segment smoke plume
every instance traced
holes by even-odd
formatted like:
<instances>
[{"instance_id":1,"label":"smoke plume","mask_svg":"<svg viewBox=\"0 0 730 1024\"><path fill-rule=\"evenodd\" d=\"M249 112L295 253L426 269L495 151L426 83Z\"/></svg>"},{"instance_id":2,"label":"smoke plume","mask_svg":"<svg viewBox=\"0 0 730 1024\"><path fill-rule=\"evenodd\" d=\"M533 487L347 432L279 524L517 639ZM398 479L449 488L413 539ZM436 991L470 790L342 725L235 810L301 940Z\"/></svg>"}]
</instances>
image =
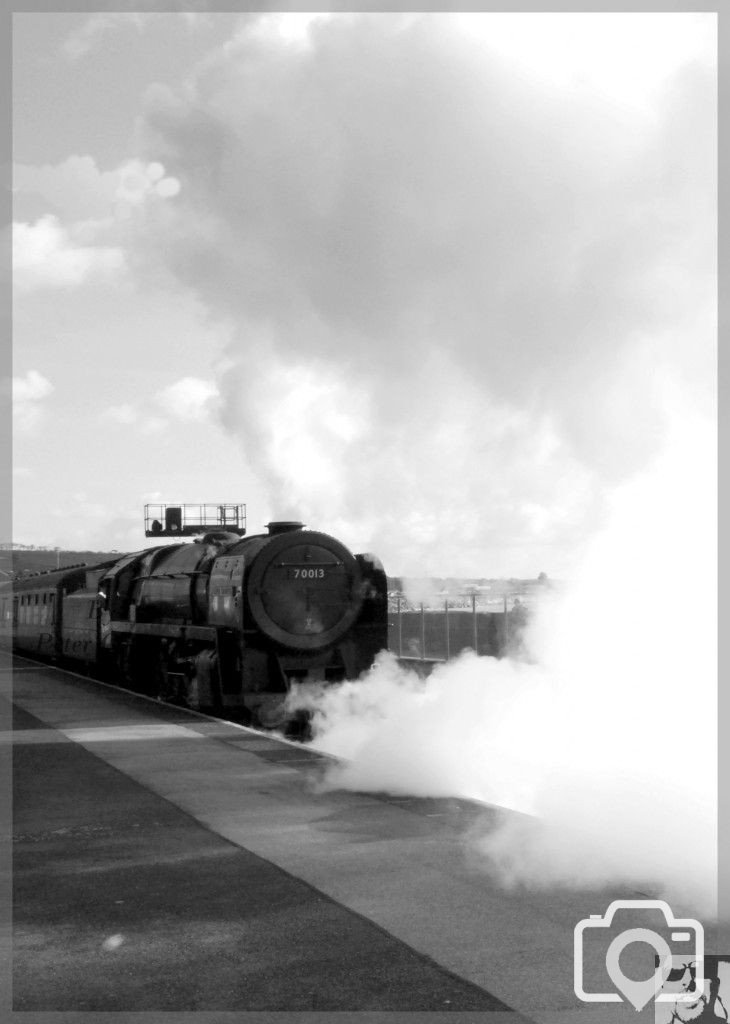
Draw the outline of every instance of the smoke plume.
<instances>
[{"instance_id":1,"label":"smoke plume","mask_svg":"<svg viewBox=\"0 0 730 1024\"><path fill-rule=\"evenodd\" d=\"M572 569L613 488L653 458L668 427L661 392L664 375L680 373L695 402L711 401L713 346L715 100L711 29L701 18L622 16L377 15L244 17L237 35L179 89L159 85L150 91L140 135L149 153L181 184L178 196L150 212L158 253L180 281L198 293L213 316L228 319L233 339L220 371L221 415L271 499L272 514L294 516L378 553L391 573L414 575L560 575Z\"/></svg>"},{"instance_id":2,"label":"smoke plume","mask_svg":"<svg viewBox=\"0 0 730 1024\"><path fill-rule=\"evenodd\" d=\"M487 866L507 884L591 886L611 882L647 887L698 913L714 914L716 871L716 679L714 434L688 414L679 421L677 433L650 471L615 492L608 524L592 542L580 572L566 594L540 607L528 637L534 664L466 655L437 669L426 681L401 668L392 655L383 655L365 678L325 691L300 690L291 703L314 711L315 746L345 760L328 771L326 786L426 796L461 796L524 812L506 817L499 829L478 842Z\"/></svg>"},{"instance_id":3,"label":"smoke plume","mask_svg":"<svg viewBox=\"0 0 730 1024\"><path fill-rule=\"evenodd\" d=\"M570 576L573 586L563 603L538 615L531 636L535 665L464 657L419 683L383 657L368 678L320 696L317 743L348 758L331 784L414 793L459 794L530 812L483 841L484 856L505 880L524 884L641 878L705 906L712 901L714 774L714 493L716 85L713 18L687 15L336 15L254 15L178 89L160 85L150 91L139 137L147 156L180 183L179 194L147 211L145 261L157 258L229 328L232 341L219 370L220 415L271 498L271 513L303 520L381 558L392 575Z\"/></svg>"}]
</instances>

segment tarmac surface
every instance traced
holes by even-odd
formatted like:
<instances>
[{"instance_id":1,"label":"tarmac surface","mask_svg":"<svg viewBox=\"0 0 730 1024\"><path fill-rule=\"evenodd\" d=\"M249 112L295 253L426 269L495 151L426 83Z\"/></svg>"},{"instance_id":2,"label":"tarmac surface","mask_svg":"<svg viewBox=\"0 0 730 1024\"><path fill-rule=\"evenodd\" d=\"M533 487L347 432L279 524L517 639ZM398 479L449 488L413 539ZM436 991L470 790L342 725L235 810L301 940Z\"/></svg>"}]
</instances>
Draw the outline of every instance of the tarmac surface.
<instances>
[{"instance_id":1,"label":"tarmac surface","mask_svg":"<svg viewBox=\"0 0 730 1024\"><path fill-rule=\"evenodd\" d=\"M507 893L495 886L469 853L468 837L490 829L496 810L459 801L394 798L380 795L317 791L325 759L304 747L100 685L63 670L16 657L12 697L13 805L13 1009L31 1021L33 1012L78 1014L158 1012L223 1012L222 1019L287 1019L288 1015L335 1014L329 1020L530 1021L603 1021L573 995L572 948L574 923L605 904L606 895L551 893ZM0 653L3 701L9 700L10 658Z\"/></svg>"}]
</instances>

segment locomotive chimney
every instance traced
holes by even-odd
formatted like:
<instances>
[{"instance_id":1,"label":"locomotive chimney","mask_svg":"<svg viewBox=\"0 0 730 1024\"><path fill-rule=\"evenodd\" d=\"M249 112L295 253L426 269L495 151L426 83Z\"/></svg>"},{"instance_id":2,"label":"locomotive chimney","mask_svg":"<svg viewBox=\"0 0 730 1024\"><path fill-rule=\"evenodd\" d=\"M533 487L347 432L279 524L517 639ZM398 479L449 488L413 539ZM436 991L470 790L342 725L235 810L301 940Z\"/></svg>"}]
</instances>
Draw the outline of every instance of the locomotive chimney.
<instances>
[{"instance_id":1,"label":"locomotive chimney","mask_svg":"<svg viewBox=\"0 0 730 1024\"><path fill-rule=\"evenodd\" d=\"M296 521L273 521L266 524L270 535L274 535L303 529L305 527L303 523Z\"/></svg>"}]
</instances>

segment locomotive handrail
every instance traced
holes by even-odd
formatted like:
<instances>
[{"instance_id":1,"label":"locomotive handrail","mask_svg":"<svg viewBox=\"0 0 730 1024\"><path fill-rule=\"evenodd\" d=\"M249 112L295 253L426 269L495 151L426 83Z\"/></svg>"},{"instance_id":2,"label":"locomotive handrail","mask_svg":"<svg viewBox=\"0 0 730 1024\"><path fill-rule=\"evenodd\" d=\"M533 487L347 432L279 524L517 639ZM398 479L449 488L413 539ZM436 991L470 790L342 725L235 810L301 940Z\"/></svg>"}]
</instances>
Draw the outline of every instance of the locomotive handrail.
<instances>
[{"instance_id":1,"label":"locomotive handrail","mask_svg":"<svg viewBox=\"0 0 730 1024\"><path fill-rule=\"evenodd\" d=\"M147 575L141 575L133 577L131 581L133 583L140 581L146 581L156 579L161 579L168 578L172 579L179 578L187 578L191 576L210 575L204 570L191 570L187 571L181 571L174 573L154 573Z\"/></svg>"}]
</instances>

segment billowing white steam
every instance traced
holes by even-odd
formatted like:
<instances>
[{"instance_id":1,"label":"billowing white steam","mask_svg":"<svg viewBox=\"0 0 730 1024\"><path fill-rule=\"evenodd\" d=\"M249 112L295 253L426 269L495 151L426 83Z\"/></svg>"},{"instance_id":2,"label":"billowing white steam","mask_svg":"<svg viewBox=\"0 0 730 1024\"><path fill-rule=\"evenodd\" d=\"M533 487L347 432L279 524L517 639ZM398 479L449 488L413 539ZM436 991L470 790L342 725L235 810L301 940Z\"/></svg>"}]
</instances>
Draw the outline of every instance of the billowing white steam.
<instances>
[{"instance_id":1,"label":"billowing white steam","mask_svg":"<svg viewBox=\"0 0 730 1024\"><path fill-rule=\"evenodd\" d=\"M347 759L328 773L328 785L360 790L475 798L536 816L514 816L479 844L488 864L508 883L589 885L612 881L650 886L705 914L714 910L716 850L716 548L715 443L713 430L685 415L677 421L677 432L650 471L616 491L609 520L597 537L567 595L542 609L529 636L537 665L465 655L423 681L398 667L393 657L384 655L366 678L303 700L315 708L315 746Z\"/></svg>"},{"instance_id":2,"label":"billowing white steam","mask_svg":"<svg viewBox=\"0 0 730 1024\"><path fill-rule=\"evenodd\" d=\"M385 660L368 679L325 696L319 742L352 758L336 781L350 786L466 795L533 810L543 824L524 837L505 830L489 841L490 858L507 879L653 878L663 884L709 891L714 780L714 592L712 430L694 427L692 408L712 419L715 373L716 76L714 17L698 15L330 15L318 18L254 15L183 84L150 89L141 132L150 157L181 183L179 196L145 213L143 259L152 260L150 241L170 271L228 325L231 342L220 367L221 415L271 499L271 513L303 520L381 557L391 575L571 576L575 587L560 608L544 611L532 637L538 667L465 658L420 685Z\"/></svg>"},{"instance_id":3,"label":"billowing white steam","mask_svg":"<svg viewBox=\"0 0 730 1024\"><path fill-rule=\"evenodd\" d=\"M181 182L180 195L145 215L144 258L153 245L179 279L197 292L215 319L227 319L231 341L220 369L221 415L270 498L272 515L296 518L340 536L359 550L375 550L393 575L565 575L614 485L651 459L667 426L656 384L664 367L681 366L687 385L702 403L712 374L714 274L716 84L712 17L669 15L332 15L319 18L257 15L243 19L236 34L180 86L150 89L143 129L150 157Z\"/></svg>"}]
</instances>

